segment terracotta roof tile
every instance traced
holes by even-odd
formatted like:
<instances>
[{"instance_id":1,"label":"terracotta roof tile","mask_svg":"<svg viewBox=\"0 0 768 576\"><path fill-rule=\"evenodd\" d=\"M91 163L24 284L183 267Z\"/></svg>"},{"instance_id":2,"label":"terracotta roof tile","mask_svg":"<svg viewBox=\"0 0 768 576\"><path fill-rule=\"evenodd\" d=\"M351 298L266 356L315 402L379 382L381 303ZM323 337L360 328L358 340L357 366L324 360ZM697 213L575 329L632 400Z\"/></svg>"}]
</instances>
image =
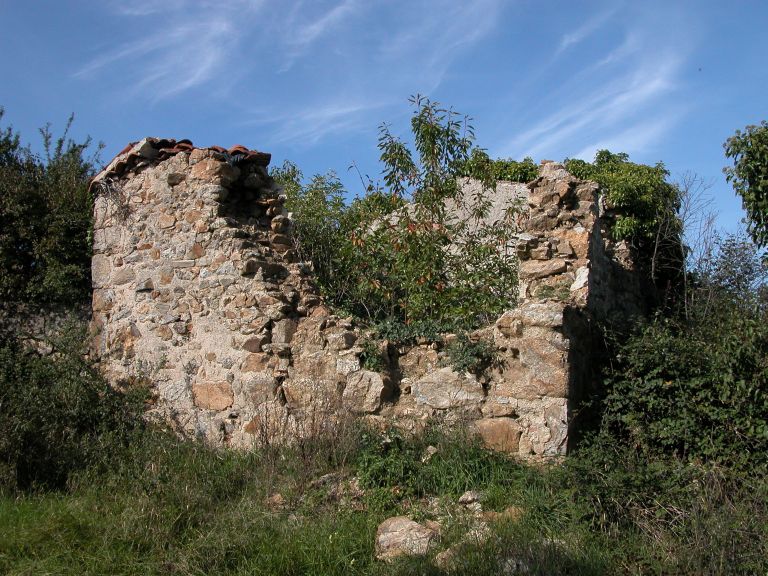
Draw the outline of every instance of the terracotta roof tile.
<instances>
[{"instance_id":1,"label":"terracotta roof tile","mask_svg":"<svg viewBox=\"0 0 768 576\"><path fill-rule=\"evenodd\" d=\"M142 162L162 161L181 152L191 152L196 149L212 150L220 154L231 156L237 155L237 164L250 163L264 167L268 166L271 159L271 154L249 149L239 144L227 149L220 146L213 146L206 148L195 147L189 139L178 140L149 137L143 140L129 144L115 156L99 174L92 179L90 186L110 176L120 176Z\"/></svg>"}]
</instances>

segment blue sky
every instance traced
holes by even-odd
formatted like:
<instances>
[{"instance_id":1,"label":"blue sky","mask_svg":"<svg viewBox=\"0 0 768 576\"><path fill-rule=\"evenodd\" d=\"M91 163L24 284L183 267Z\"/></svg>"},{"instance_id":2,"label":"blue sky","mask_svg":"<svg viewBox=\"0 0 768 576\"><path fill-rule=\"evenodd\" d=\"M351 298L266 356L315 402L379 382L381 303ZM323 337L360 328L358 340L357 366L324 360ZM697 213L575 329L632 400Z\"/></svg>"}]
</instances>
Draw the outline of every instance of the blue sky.
<instances>
[{"instance_id":1,"label":"blue sky","mask_svg":"<svg viewBox=\"0 0 768 576\"><path fill-rule=\"evenodd\" d=\"M0 0L0 104L6 111L3 125L12 124L28 142L36 140L36 129L47 122L60 129L70 113L75 112L75 136L89 135L106 143L105 161L130 142L149 135L191 140L199 146L241 144L272 153L274 165L291 158L308 175L335 169L352 195L362 191L358 177L347 169L353 163L376 180L379 175L376 131L381 122L391 123L393 133L408 136L409 96L418 92L473 117L478 143L496 157L559 159L576 156L591 160L598 148L627 152L635 162L665 162L675 179L690 170L708 182L720 226L735 230L742 215L739 202L722 176L724 140L738 128L768 118L768 0L634 2L501 0L336 0L332 1L206 0L102 0L20 1Z\"/></svg>"}]
</instances>

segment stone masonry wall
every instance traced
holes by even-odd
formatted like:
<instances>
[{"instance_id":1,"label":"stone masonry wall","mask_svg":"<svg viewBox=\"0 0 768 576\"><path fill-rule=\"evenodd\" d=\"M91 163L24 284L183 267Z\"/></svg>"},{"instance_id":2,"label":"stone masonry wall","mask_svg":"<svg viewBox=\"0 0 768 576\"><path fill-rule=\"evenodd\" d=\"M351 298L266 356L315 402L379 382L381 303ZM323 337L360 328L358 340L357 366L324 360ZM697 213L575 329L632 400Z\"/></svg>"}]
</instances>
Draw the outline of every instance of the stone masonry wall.
<instances>
[{"instance_id":1,"label":"stone masonry wall","mask_svg":"<svg viewBox=\"0 0 768 576\"><path fill-rule=\"evenodd\" d=\"M595 183L578 181L556 163L543 164L540 177L529 185L503 184L497 188L492 218L505 217L504 202L523 202L525 210L518 214L520 232L512 247L520 257L520 304L474 335L492 340L500 352L500 364L484 376L457 373L446 365L445 353L432 343L406 348L383 347L388 367L384 374L364 370L360 361L362 332L350 320L334 316L323 304L312 281L311 267L295 261L290 219L280 190L267 175L268 155L240 147L199 149L184 141L146 139L125 149L92 183L96 192L93 274L93 323L102 370L114 381L141 377L150 380L156 397L148 415L172 423L180 433L235 448L285 440L331 427L351 414L383 426L393 424L414 430L433 419L471 424L490 447L522 455L554 455L565 453L574 403L590 379L590 320L613 314L617 300L626 308L637 298L632 281L617 286L595 270L596 263L624 270L630 279L637 275L627 254L607 241Z\"/></svg>"}]
</instances>

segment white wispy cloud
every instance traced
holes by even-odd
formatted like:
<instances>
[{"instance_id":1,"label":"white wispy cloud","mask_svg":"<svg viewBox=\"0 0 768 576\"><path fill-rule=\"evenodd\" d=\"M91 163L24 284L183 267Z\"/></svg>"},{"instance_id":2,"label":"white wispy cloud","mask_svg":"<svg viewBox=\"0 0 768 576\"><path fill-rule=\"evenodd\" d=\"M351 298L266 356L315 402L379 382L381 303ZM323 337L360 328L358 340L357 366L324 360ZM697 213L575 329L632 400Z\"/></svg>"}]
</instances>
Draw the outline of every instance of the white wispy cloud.
<instances>
[{"instance_id":1,"label":"white wispy cloud","mask_svg":"<svg viewBox=\"0 0 768 576\"><path fill-rule=\"evenodd\" d=\"M589 19L580 27L563 35L558 48L558 53L562 52L571 47L582 42L604 26L616 12L618 8L615 6L608 10L597 14Z\"/></svg>"},{"instance_id":2,"label":"white wispy cloud","mask_svg":"<svg viewBox=\"0 0 768 576\"><path fill-rule=\"evenodd\" d=\"M310 44L330 31L352 13L357 2L354 0L346 0L335 6L319 18L315 20L300 26L292 32L292 34L287 39L289 43L303 46Z\"/></svg>"},{"instance_id":3,"label":"white wispy cloud","mask_svg":"<svg viewBox=\"0 0 768 576\"><path fill-rule=\"evenodd\" d=\"M368 118L373 110L385 107L383 103L374 101L354 102L331 101L317 106L308 106L290 113L282 112L267 113L262 110L245 123L271 128L270 140L274 143L291 143L306 146L314 145L324 138L332 134L345 133L362 129L368 129Z\"/></svg>"},{"instance_id":4,"label":"white wispy cloud","mask_svg":"<svg viewBox=\"0 0 768 576\"><path fill-rule=\"evenodd\" d=\"M287 95L276 103L281 108L267 121L261 121L276 142L314 143L331 135L350 133L382 120L365 115L375 109L393 105L401 108L407 95L417 92L428 95L436 91L458 57L485 38L498 23L504 0L479 0L469 3L458 0L400 0L389 3L371 3L358 0L335 0L331 3L300 0L282 2L267 9L263 0L234 0L224 3L207 0L171 0L161 3L140 0L128 6L114 0L109 5L112 16L125 21L123 38L79 67L73 75L83 81L108 83L125 98L137 98L152 102L176 98L195 88L204 88L243 112L244 117L259 118L263 110L275 110L275 94L285 89ZM237 88L238 99L230 97Z\"/></svg>"},{"instance_id":5,"label":"white wispy cloud","mask_svg":"<svg viewBox=\"0 0 768 576\"><path fill-rule=\"evenodd\" d=\"M283 62L279 70L281 74L289 71L299 59L311 53L313 44L334 32L334 38L343 38L349 35L349 29L344 29L343 25L356 11L359 5L358 0L344 0L327 10L323 5L319 11L315 5L311 11L301 0L291 6L286 16L278 20L277 28L281 46L282 58ZM308 17L304 13L312 11L312 16Z\"/></svg>"},{"instance_id":6,"label":"white wispy cloud","mask_svg":"<svg viewBox=\"0 0 768 576\"><path fill-rule=\"evenodd\" d=\"M112 67L120 71L123 82L130 87L126 92L132 96L143 95L148 101L157 101L174 96L212 80L217 74L226 71L226 60L235 52L242 30L242 16L256 9L259 3L242 1L229 4L226 8L203 2L190 10L186 2L180 1L157 4L137 4L131 10L121 6L117 12L124 17L141 17L151 15L155 21L149 31L97 56L79 68L74 74L76 78L93 79L105 73Z\"/></svg>"},{"instance_id":7,"label":"white wispy cloud","mask_svg":"<svg viewBox=\"0 0 768 576\"><path fill-rule=\"evenodd\" d=\"M668 131L673 128L682 115L682 110L673 110L655 119L637 121L627 128L598 141L588 144L571 157L592 161L599 150L627 151L634 153L642 153L661 138Z\"/></svg>"},{"instance_id":8,"label":"white wispy cloud","mask_svg":"<svg viewBox=\"0 0 768 576\"><path fill-rule=\"evenodd\" d=\"M504 5L501 0L478 0L471 2L449 0L436 3L415 2L410 5L400 7L402 24L378 46L379 58L387 66L397 66L403 76L418 78L424 93L430 93L440 85L451 64L460 53L485 37L498 23L498 16Z\"/></svg>"},{"instance_id":9,"label":"white wispy cloud","mask_svg":"<svg viewBox=\"0 0 768 576\"><path fill-rule=\"evenodd\" d=\"M548 107L554 110L499 147L502 156L533 157L560 155L576 156L591 160L596 150L607 148L631 153L641 151L660 139L675 123L682 113L671 98L679 84L679 77L687 55L685 43L658 38L651 26L628 26L621 42L596 61L571 74L549 98ZM587 30L593 28L594 24L581 30L568 41L572 43L583 37Z\"/></svg>"},{"instance_id":10,"label":"white wispy cloud","mask_svg":"<svg viewBox=\"0 0 768 576\"><path fill-rule=\"evenodd\" d=\"M462 52L484 38L497 23L497 16L503 5L502 0L480 0L471 4L454 0L445 0L437 6L432 2L408 2L392 3L383 15L366 4L344 1L308 26L294 24L297 38L287 41L289 52L286 64L280 71L293 73L291 66L300 59L326 62L328 77L337 79L331 89L313 94L311 103L304 100L293 105L291 112L264 117L263 111L257 113L261 125L273 127L272 138L274 142L293 143L303 146L317 142L329 136L369 129L383 119L372 112L390 107L401 110L407 95L417 92L429 95L438 87L450 66ZM393 18L399 25L387 30L385 34L370 34L363 24L376 16ZM326 36L333 37L333 53L307 47ZM295 23L296 16L294 11L286 21ZM291 51L297 44L300 49Z\"/></svg>"}]
</instances>

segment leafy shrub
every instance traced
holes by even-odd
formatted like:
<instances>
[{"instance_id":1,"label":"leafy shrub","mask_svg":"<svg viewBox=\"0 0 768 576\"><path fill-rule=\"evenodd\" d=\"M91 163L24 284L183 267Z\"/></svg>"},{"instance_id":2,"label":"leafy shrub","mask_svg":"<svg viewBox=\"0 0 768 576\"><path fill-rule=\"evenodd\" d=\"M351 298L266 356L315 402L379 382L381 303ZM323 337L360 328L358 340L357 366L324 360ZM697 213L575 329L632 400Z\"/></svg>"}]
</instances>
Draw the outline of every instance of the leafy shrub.
<instances>
[{"instance_id":1,"label":"leafy shrub","mask_svg":"<svg viewBox=\"0 0 768 576\"><path fill-rule=\"evenodd\" d=\"M386 367L381 351L379 342L371 338L367 338L363 340L361 347L362 349L360 356L361 364L365 369L377 372L383 372Z\"/></svg>"},{"instance_id":2,"label":"leafy shrub","mask_svg":"<svg viewBox=\"0 0 768 576\"><path fill-rule=\"evenodd\" d=\"M0 131L0 219L3 223L0 234L0 298L6 304L22 303L47 306L53 304L73 305L87 301L90 289L90 273L92 200L87 189L88 180L93 174L98 152L89 159L85 155L91 144L88 139L79 144L67 137L72 121L71 117L62 136L54 141L49 126L41 130L45 157L41 158L21 143L19 135L10 127ZM0 107L0 120L4 113Z\"/></svg>"},{"instance_id":3,"label":"leafy shrub","mask_svg":"<svg viewBox=\"0 0 768 576\"><path fill-rule=\"evenodd\" d=\"M287 160L283 166L272 170L271 175L283 187L287 198L285 207L293 213L295 246L301 261L313 263L315 274L325 296L330 300L343 299L348 264L344 254L348 231L345 225L348 218L342 185L335 174L316 175L307 183L303 183L303 175L297 166Z\"/></svg>"},{"instance_id":4,"label":"leafy shrub","mask_svg":"<svg viewBox=\"0 0 768 576\"><path fill-rule=\"evenodd\" d=\"M390 430L385 435L369 429L363 434L360 450L355 466L361 484L366 487L394 489L401 498L431 494L445 494L457 497L466 491L495 486L499 488L527 476L528 472L523 465L503 455L485 450L475 436L465 429L446 431L434 423L421 434L407 437L395 430ZM425 458L427 446L437 449L431 457Z\"/></svg>"},{"instance_id":5,"label":"leafy shrub","mask_svg":"<svg viewBox=\"0 0 768 576\"><path fill-rule=\"evenodd\" d=\"M485 151L475 147L461 171L462 176L476 176L486 174L496 181L500 180L525 183L530 182L537 178L539 169L531 157L527 157L520 161L509 159L498 159L492 160Z\"/></svg>"},{"instance_id":6,"label":"leafy shrub","mask_svg":"<svg viewBox=\"0 0 768 576\"><path fill-rule=\"evenodd\" d=\"M612 377L607 403L606 424L621 431L633 445L648 453L671 453L689 460L695 458L732 464L759 464L765 466L768 447L768 423L765 418L768 408L768 330L765 319L735 317L711 330L693 332L660 320L647 326L623 348L621 372Z\"/></svg>"},{"instance_id":7,"label":"leafy shrub","mask_svg":"<svg viewBox=\"0 0 768 576\"><path fill-rule=\"evenodd\" d=\"M289 164L272 173L286 188L289 209L294 212L300 254L314 263L323 293L331 304L370 323L393 321L406 325L418 322L433 323L444 328L458 324L469 328L491 319L515 301L517 277L516 259L507 245L512 232L512 224L487 227L474 225L489 211L488 200L480 196L469 198L463 195L456 177L465 172L475 138L467 118L418 96L411 100L415 109L411 122L414 151L382 124L379 141L385 189L369 184L365 195L344 206L340 185L333 175L313 178L307 185L301 182L301 173ZM488 186L493 186L493 176L486 172L475 174ZM451 206L468 215L466 219L454 217Z\"/></svg>"},{"instance_id":8,"label":"leafy shrub","mask_svg":"<svg viewBox=\"0 0 768 576\"><path fill-rule=\"evenodd\" d=\"M483 339L472 340L466 333L462 332L457 335L456 339L445 348L452 368L458 372L469 372L475 374L479 374L498 362L498 352L493 343Z\"/></svg>"},{"instance_id":9,"label":"leafy shrub","mask_svg":"<svg viewBox=\"0 0 768 576\"><path fill-rule=\"evenodd\" d=\"M374 325L374 332L380 339L388 341L394 345L399 346L407 346L416 344L422 342L442 342L444 332L449 331L454 325L446 323L441 323L434 320L414 320L407 324L395 319L390 318L378 323Z\"/></svg>"},{"instance_id":10,"label":"leafy shrub","mask_svg":"<svg viewBox=\"0 0 768 576\"><path fill-rule=\"evenodd\" d=\"M14 338L8 338L0 346L0 489L7 490L57 489L64 487L73 472L106 460L117 452L140 425L141 401L135 394L126 396L115 391L82 356L83 330L73 329L70 334L55 342L55 352L49 356L40 356L26 349Z\"/></svg>"},{"instance_id":11,"label":"leafy shrub","mask_svg":"<svg viewBox=\"0 0 768 576\"><path fill-rule=\"evenodd\" d=\"M597 181L605 193L610 206L620 211L613 226L613 235L618 239L652 242L656 238L659 227L676 214L679 207L679 191L676 186L667 182L668 172L661 162L653 166L630 162L627 154L602 150L597 153L593 163L577 159L570 159L565 161L566 168L577 178Z\"/></svg>"},{"instance_id":12,"label":"leafy shrub","mask_svg":"<svg viewBox=\"0 0 768 576\"><path fill-rule=\"evenodd\" d=\"M608 394L605 400L604 432L628 442L645 454L719 463L744 469L755 467L765 470L768 465L768 423L765 418L768 408L768 308L765 304L766 269L755 246L733 237L720 241L718 250L703 262L701 267L692 274L695 279L687 297L686 313L672 318L658 317L643 326L620 348L608 376Z\"/></svg>"}]
</instances>

